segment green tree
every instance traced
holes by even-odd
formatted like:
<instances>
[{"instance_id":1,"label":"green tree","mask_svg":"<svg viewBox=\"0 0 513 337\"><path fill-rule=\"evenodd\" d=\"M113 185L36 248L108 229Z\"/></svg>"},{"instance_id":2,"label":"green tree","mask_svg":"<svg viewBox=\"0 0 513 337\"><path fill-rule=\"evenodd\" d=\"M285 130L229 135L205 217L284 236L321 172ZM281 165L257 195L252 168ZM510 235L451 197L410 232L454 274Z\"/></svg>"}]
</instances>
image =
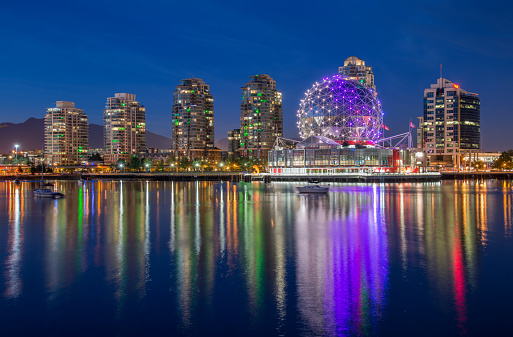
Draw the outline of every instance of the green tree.
<instances>
[{"instance_id":1,"label":"green tree","mask_svg":"<svg viewBox=\"0 0 513 337\"><path fill-rule=\"evenodd\" d=\"M96 152L92 154L88 157L89 161L103 162L104 160L102 156L97 152Z\"/></svg>"},{"instance_id":2,"label":"green tree","mask_svg":"<svg viewBox=\"0 0 513 337\"><path fill-rule=\"evenodd\" d=\"M513 168L513 150L507 150L509 151L505 151L496 159L492 165L492 168L506 170L512 170Z\"/></svg>"},{"instance_id":3,"label":"green tree","mask_svg":"<svg viewBox=\"0 0 513 337\"><path fill-rule=\"evenodd\" d=\"M139 169L143 167L143 159L136 157L138 156L133 156L128 164L128 166L129 168L136 171L141 170Z\"/></svg>"},{"instance_id":4,"label":"green tree","mask_svg":"<svg viewBox=\"0 0 513 337\"><path fill-rule=\"evenodd\" d=\"M127 166L125 161L121 159L118 159L116 163L115 168L119 170L120 172L126 168L126 166Z\"/></svg>"},{"instance_id":5,"label":"green tree","mask_svg":"<svg viewBox=\"0 0 513 337\"><path fill-rule=\"evenodd\" d=\"M192 161L188 158L186 158L184 157L178 161L178 167L182 170L188 170L192 165Z\"/></svg>"},{"instance_id":6,"label":"green tree","mask_svg":"<svg viewBox=\"0 0 513 337\"><path fill-rule=\"evenodd\" d=\"M149 171L151 171L152 168L154 163L153 164L153 160L150 158L144 158L142 162L142 167L143 165L144 170Z\"/></svg>"}]
</instances>

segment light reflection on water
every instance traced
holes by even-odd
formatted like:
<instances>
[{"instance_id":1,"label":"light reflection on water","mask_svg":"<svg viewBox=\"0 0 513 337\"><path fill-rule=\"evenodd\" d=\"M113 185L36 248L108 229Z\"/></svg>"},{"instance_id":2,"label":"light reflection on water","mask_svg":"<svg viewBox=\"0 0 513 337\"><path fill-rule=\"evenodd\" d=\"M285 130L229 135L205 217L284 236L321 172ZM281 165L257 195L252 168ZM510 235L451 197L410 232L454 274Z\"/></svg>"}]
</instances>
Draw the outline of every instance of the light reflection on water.
<instances>
[{"instance_id":1,"label":"light reflection on water","mask_svg":"<svg viewBox=\"0 0 513 337\"><path fill-rule=\"evenodd\" d=\"M51 323L82 320L68 317L75 312L88 311L87 321L102 321L112 332L127 335L148 331L147 322L155 330L189 334L250 332L255 334L352 335L399 335L397 328L406 317L422 326L421 318L402 312L430 310L431 320L442 324L447 334L471 334L479 328L471 318L482 317L479 292L482 288L481 261L486 258L486 249L501 248L509 259L512 227L512 184L506 181L381 184L334 184L327 196L297 195L291 183L133 182L99 181L79 185L75 182L56 182L56 187L67 195L63 200L48 200L33 198L31 183L0 182L0 232L3 297L0 312L13 322L10 330L20 334L31 329L17 323L29 315L36 329L56 329ZM49 317L43 313L51 309L61 310Z\"/></svg>"}]
</instances>

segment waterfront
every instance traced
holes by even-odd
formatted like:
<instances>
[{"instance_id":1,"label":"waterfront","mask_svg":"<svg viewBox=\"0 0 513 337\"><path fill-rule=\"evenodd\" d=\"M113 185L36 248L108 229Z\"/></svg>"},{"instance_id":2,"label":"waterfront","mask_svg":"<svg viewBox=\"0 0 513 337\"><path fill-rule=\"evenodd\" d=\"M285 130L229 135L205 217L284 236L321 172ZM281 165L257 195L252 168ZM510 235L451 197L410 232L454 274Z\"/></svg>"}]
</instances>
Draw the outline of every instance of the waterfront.
<instances>
[{"instance_id":1,"label":"waterfront","mask_svg":"<svg viewBox=\"0 0 513 337\"><path fill-rule=\"evenodd\" d=\"M366 184L332 184L328 196L298 195L293 189L302 183L251 183L111 181L88 182L82 185L75 181L55 181L55 187L67 195L61 200L36 199L31 193L37 183L0 182L0 244L1 248L0 307L4 335L36 334L91 335L193 334L198 335L377 335L389 336L434 335L489 335L505 333L510 327L513 276L510 262L513 257L512 219L513 184L507 181L487 180L483 181L447 181L430 183Z\"/></svg>"}]
</instances>

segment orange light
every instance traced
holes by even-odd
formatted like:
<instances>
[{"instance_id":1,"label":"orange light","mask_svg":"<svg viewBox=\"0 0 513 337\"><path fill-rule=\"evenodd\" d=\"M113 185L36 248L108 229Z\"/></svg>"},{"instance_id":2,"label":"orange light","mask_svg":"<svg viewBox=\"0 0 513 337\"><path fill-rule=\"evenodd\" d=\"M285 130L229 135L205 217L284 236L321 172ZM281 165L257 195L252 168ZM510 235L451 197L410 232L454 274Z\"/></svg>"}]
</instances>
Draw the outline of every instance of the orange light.
<instances>
[{"instance_id":1,"label":"orange light","mask_svg":"<svg viewBox=\"0 0 513 337\"><path fill-rule=\"evenodd\" d=\"M459 85L455 84L453 84L453 87L457 89L459 88Z\"/></svg>"}]
</instances>

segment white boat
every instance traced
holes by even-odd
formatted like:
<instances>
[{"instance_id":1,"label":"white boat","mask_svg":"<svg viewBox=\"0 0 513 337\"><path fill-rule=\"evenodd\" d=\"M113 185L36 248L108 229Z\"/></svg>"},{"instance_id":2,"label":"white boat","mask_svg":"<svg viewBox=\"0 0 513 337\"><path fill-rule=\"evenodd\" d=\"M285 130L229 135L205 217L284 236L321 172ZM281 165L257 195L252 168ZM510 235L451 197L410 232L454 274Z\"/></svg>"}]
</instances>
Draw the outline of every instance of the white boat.
<instances>
[{"instance_id":1,"label":"white boat","mask_svg":"<svg viewBox=\"0 0 513 337\"><path fill-rule=\"evenodd\" d=\"M34 194L39 197L56 198L61 198L65 196L63 194L52 190L47 188L42 188L34 190Z\"/></svg>"},{"instance_id":2,"label":"white boat","mask_svg":"<svg viewBox=\"0 0 513 337\"><path fill-rule=\"evenodd\" d=\"M41 179L41 185L39 189L35 189L34 191L34 195L39 197L52 198L61 198L65 195L61 193L45 187L47 184L44 183L44 152L43 154L42 170Z\"/></svg>"},{"instance_id":3,"label":"white boat","mask_svg":"<svg viewBox=\"0 0 513 337\"><path fill-rule=\"evenodd\" d=\"M305 186L297 187L297 189L299 192L300 193L328 193L329 191L329 187L322 187L318 185L309 185Z\"/></svg>"}]
</instances>

